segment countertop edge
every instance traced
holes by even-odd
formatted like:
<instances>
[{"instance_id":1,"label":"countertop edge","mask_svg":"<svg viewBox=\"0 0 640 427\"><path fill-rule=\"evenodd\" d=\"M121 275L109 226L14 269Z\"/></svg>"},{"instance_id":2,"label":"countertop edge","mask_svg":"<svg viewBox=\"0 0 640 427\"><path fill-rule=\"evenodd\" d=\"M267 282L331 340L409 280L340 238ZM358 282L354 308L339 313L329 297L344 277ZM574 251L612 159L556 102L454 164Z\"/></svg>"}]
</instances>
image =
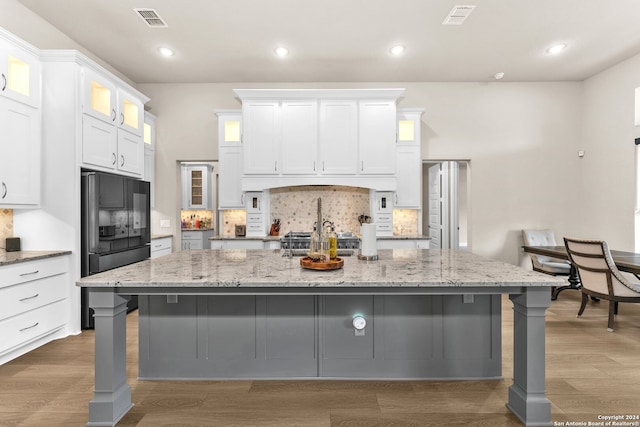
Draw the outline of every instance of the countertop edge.
<instances>
[{"instance_id":1,"label":"countertop edge","mask_svg":"<svg viewBox=\"0 0 640 427\"><path fill-rule=\"evenodd\" d=\"M10 252L0 251L0 267L10 265L26 262L43 259L67 255L73 252L69 250L59 250L57 251L22 251Z\"/></svg>"}]
</instances>

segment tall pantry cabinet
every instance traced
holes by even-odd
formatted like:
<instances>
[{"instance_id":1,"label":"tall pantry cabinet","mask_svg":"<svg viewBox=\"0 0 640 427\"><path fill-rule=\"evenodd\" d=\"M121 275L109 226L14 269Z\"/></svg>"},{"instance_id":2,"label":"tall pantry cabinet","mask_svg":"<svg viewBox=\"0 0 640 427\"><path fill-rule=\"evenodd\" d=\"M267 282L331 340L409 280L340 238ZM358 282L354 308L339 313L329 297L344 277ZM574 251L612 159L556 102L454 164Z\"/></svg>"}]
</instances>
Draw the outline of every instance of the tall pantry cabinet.
<instances>
[{"instance_id":1,"label":"tall pantry cabinet","mask_svg":"<svg viewBox=\"0 0 640 427\"><path fill-rule=\"evenodd\" d=\"M0 141L0 207L14 208L35 207L40 203L40 143L41 123L41 68L37 50L19 39L0 29L0 127L2 134Z\"/></svg>"},{"instance_id":2,"label":"tall pantry cabinet","mask_svg":"<svg viewBox=\"0 0 640 427\"><path fill-rule=\"evenodd\" d=\"M70 50L42 50L41 54L43 87L42 102L42 161L41 170L43 175L41 209L14 213L14 233L22 237L23 249L60 250L70 250L71 285L69 300L69 323L71 333L80 332L80 290L73 285L80 276L81 182L80 172L83 167L96 170L142 178L144 173L144 159L144 149L142 137L144 106L148 98L95 63L79 52ZM99 119L89 112L91 106L86 105L91 90L101 93L109 92L111 115L117 120L110 122L106 118ZM126 103L120 105L112 100L128 99L134 108ZM102 122L89 132L86 123ZM93 85L91 81L99 81L103 88ZM129 141L122 143L117 140L125 137ZM124 97L118 98L118 93L127 93ZM125 118L128 114L136 119Z\"/></svg>"}]
</instances>

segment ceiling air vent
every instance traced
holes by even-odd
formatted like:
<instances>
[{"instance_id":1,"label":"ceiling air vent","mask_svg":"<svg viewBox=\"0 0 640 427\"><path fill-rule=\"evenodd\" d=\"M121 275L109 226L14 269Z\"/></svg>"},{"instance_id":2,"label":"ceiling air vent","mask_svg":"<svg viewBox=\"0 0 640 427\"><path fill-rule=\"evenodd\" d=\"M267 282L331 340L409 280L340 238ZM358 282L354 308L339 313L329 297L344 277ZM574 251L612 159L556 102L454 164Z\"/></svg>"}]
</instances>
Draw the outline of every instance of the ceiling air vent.
<instances>
[{"instance_id":1,"label":"ceiling air vent","mask_svg":"<svg viewBox=\"0 0 640 427\"><path fill-rule=\"evenodd\" d=\"M157 13L156 11L152 9L137 8L133 10L146 22L149 27L156 28L161 28L168 27L167 25Z\"/></svg>"},{"instance_id":2,"label":"ceiling air vent","mask_svg":"<svg viewBox=\"0 0 640 427\"><path fill-rule=\"evenodd\" d=\"M476 6L474 5L456 5L446 17L442 24L445 25L459 25L463 23L465 19L469 16Z\"/></svg>"}]
</instances>

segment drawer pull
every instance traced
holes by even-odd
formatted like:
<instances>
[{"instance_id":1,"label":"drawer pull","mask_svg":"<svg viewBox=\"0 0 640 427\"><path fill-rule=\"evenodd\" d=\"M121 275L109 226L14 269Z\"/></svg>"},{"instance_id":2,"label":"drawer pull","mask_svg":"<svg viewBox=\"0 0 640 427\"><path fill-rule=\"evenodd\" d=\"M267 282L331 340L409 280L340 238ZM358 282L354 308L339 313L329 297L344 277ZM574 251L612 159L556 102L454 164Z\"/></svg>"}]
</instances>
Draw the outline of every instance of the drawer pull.
<instances>
[{"instance_id":1,"label":"drawer pull","mask_svg":"<svg viewBox=\"0 0 640 427\"><path fill-rule=\"evenodd\" d=\"M23 276L33 275L39 273L39 270L35 270L35 271L20 274L21 278Z\"/></svg>"},{"instance_id":2,"label":"drawer pull","mask_svg":"<svg viewBox=\"0 0 640 427\"><path fill-rule=\"evenodd\" d=\"M30 326L23 328L19 330L20 332L28 330L34 328L39 325L39 322L36 322L36 323Z\"/></svg>"},{"instance_id":3,"label":"drawer pull","mask_svg":"<svg viewBox=\"0 0 640 427\"><path fill-rule=\"evenodd\" d=\"M40 295L38 294L40 293L36 294L32 296L19 299L20 303L21 302L32 299L36 298Z\"/></svg>"}]
</instances>

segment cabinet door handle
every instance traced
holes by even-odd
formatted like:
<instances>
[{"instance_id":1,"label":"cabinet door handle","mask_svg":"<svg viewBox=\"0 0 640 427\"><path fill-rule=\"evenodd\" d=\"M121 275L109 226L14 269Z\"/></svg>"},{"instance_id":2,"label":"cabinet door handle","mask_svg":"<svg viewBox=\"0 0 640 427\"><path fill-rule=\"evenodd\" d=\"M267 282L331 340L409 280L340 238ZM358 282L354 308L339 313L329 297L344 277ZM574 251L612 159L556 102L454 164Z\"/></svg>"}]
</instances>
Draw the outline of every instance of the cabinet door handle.
<instances>
[{"instance_id":1,"label":"cabinet door handle","mask_svg":"<svg viewBox=\"0 0 640 427\"><path fill-rule=\"evenodd\" d=\"M115 165L117 160L117 157L115 153L112 153L113 158L112 165Z\"/></svg>"},{"instance_id":2,"label":"cabinet door handle","mask_svg":"<svg viewBox=\"0 0 640 427\"><path fill-rule=\"evenodd\" d=\"M36 323L30 326L19 329L20 332L34 328L39 325L39 322L36 322Z\"/></svg>"},{"instance_id":3,"label":"cabinet door handle","mask_svg":"<svg viewBox=\"0 0 640 427\"><path fill-rule=\"evenodd\" d=\"M313 170L315 173L316 169L316 162L314 159L313 166Z\"/></svg>"},{"instance_id":4,"label":"cabinet door handle","mask_svg":"<svg viewBox=\"0 0 640 427\"><path fill-rule=\"evenodd\" d=\"M242 193L241 196L241 205L244 205L244 193Z\"/></svg>"},{"instance_id":5,"label":"cabinet door handle","mask_svg":"<svg viewBox=\"0 0 640 427\"><path fill-rule=\"evenodd\" d=\"M123 125L124 123L124 115L125 114L121 113L121 120L120 125Z\"/></svg>"},{"instance_id":6,"label":"cabinet door handle","mask_svg":"<svg viewBox=\"0 0 640 427\"><path fill-rule=\"evenodd\" d=\"M361 161L361 171L365 170L364 169L364 161Z\"/></svg>"},{"instance_id":7,"label":"cabinet door handle","mask_svg":"<svg viewBox=\"0 0 640 427\"><path fill-rule=\"evenodd\" d=\"M112 109L112 121L115 122L116 118L116 113L115 109Z\"/></svg>"},{"instance_id":8,"label":"cabinet door handle","mask_svg":"<svg viewBox=\"0 0 640 427\"><path fill-rule=\"evenodd\" d=\"M2 199L4 199L6 197L8 190L6 185L5 182L2 182L3 192Z\"/></svg>"},{"instance_id":9,"label":"cabinet door handle","mask_svg":"<svg viewBox=\"0 0 640 427\"><path fill-rule=\"evenodd\" d=\"M395 203L397 206L398 202L398 196L396 192L395 194Z\"/></svg>"},{"instance_id":10,"label":"cabinet door handle","mask_svg":"<svg viewBox=\"0 0 640 427\"><path fill-rule=\"evenodd\" d=\"M7 78L4 73L2 73L2 77L3 81L2 91L4 92L7 86Z\"/></svg>"},{"instance_id":11,"label":"cabinet door handle","mask_svg":"<svg viewBox=\"0 0 640 427\"><path fill-rule=\"evenodd\" d=\"M25 297L18 300L21 302L36 298L40 295L39 294L35 294L35 295L29 297Z\"/></svg>"},{"instance_id":12,"label":"cabinet door handle","mask_svg":"<svg viewBox=\"0 0 640 427\"><path fill-rule=\"evenodd\" d=\"M121 165L119 166L123 167L125 163L125 160L124 155L121 155Z\"/></svg>"},{"instance_id":13,"label":"cabinet door handle","mask_svg":"<svg viewBox=\"0 0 640 427\"><path fill-rule=\"evenodd\" d=\"M277 159L274 163L274 171L277 172Z\"/></svg>"},{"instance_id":14,"label":"cabinet door handle","mask_svg":"<svg viewBox=\"0 0 640 427\"><path fill-rule=\"evenodd\" d=\"M39 273L39 270L35 270L35 271L20 274L21 277L25 276L32 275Z\"/></svg>"}]
</instances>

